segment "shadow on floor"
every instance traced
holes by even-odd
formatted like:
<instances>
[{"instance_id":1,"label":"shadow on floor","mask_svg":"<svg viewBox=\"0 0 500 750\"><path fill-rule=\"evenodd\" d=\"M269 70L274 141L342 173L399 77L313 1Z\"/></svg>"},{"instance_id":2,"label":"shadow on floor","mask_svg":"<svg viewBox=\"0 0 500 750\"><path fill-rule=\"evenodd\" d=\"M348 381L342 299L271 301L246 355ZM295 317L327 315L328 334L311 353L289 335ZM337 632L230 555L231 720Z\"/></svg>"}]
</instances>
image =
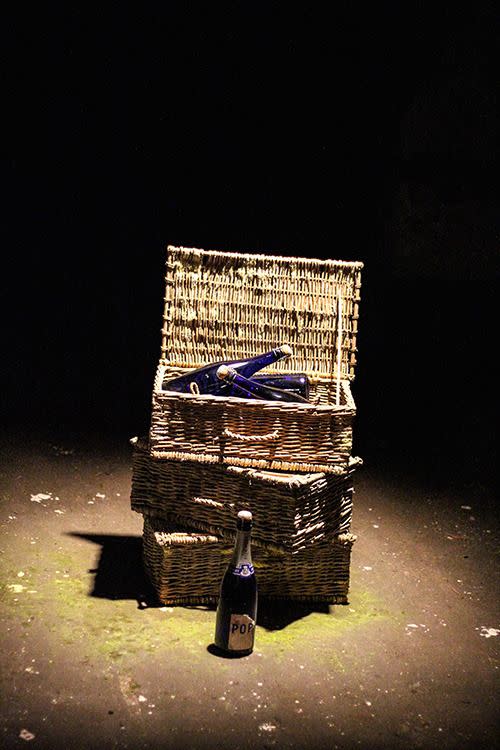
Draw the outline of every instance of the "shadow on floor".
<instances>
[{"instance_id":1,"label":"shadow on floor","mask_svg":"<svg viewBox=\"0 0 500 750\"><path fill-rule=\"evenodd\" d=\"M257 624L262 627L268 630L280 630L295 621L301 619L314 612L328 614L330 610L330 605L316 602L312 603L284 600L268 599L259 595L258 607ZM216 605L203 606L203 609L216 610ZM192 607L186 606L185 609L198 609L198 607Z\"/></svg>"},{"instance_id":2,"label":"shadow on floor","mask_svg":"<svg viewBox=\"0 0 500 750\"><path fill-rule=\"evenodd\" d=\"M281 630L291 623L315 612L328 614L329 610L329 604L287 601L269 600L262 597L259 600L258 609L257 624L269 630Z\"/></svg>"},{"instance_id":3,"label":"shadow on floor","mask_svg":"<svg viewBox=\"0 0 500 750\"><path fill-rule=\"evenodd\" d=\"M94 584L90 596L115 600L127 599L136 600L139 608L164 606L158 599L154 590L145 573L142 558L142 540L140 536L90 534L72 531L68 535L100 545L101 549L98 567L89 571L94 574ZM257 623L268 630L279 630L313 612L329 613L328 604L270 600L260 597ZM215 610L215 605L202 608ZM186 609L196 609L199 607L186 607Z\"/></svg>"},{"instance_id":4,"label":"shadow on floor","mask_svg":"<svg viewBox=\"0 0 500 750\"><path fill-rule=\"evenodd\" d=\"M154 590L145 573L142 558L142 538L138 536L89 534L77 532L70 532L68 536L77 537L101 546L101 551L97 568L87 571L94 574L94 584L90 595L94 597L105 598L113 600L128 599L136 600L139 608L161 606L157 598Z\"/></svg>"}]
</instances>

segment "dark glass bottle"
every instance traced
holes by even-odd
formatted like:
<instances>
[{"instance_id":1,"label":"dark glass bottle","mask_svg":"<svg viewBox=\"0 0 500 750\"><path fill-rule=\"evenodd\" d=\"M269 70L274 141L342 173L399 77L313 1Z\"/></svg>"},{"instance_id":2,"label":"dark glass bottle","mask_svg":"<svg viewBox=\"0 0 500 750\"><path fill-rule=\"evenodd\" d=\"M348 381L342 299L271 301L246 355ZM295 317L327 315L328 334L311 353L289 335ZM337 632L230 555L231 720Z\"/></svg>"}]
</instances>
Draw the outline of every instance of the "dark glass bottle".
<instances>
[{"instance_id":1,"label":"dark glass bottle","mask_svg":"<svg viewBox=\"0 0 500 750\"><path fill-rule=\"evenodd\" d=\"M251 379L265 385L276 388L293 392L303 397L308 401L310 392L310 382L306 374L300 373L294 373L290 374L277 375L257 374L253 375ZM228 385L229 391L223 395L241 396L241 392L237 387Z\"/></svg>"},{"instance_id":2,"label":"dark glass bottle","mask_svg":"<svg viewBox=\"0 0 500 750\"><path fill-rule=\"evenodd\" d=\"M222 364L217 371L217 377L227 382L240 391L241 397L246 398L256 398L275 401L286 402L310 403L305 398L298 394L293 392L264 385L255 380L243 377L232 368Z\"/></svg>"},{"instance_id":3,"label":"dark glass bottle","mask_svg":"<svg viewBox=\"0 0 500 750\"><path fill-rule=\"evenodd\" d=\"M218 395L227 395L227 389L224 383L219 380L216 373L220 365L230 365L234 370L248 378L261 369L291 355L292 349L286 344L265 353L245 360L232 362L220 362L207 365L163 383L163 390L190 393L196 393Z\"/></svg>"},{"instance_id":4,"label":"dark glass bottle","mask_svg":"<svg viewBox=\"0 0 500 750\"><path fill-rule=\"evenodd\" d=\"M221 584L220 593L216 616L215 639L215 645L220 649L233 655L247 655L253 651L257 609L257 583L251 556L251 538L252 516L251 511L239 511L237 522L237 535L232 557Z\"/></svg>"}]
</instances>

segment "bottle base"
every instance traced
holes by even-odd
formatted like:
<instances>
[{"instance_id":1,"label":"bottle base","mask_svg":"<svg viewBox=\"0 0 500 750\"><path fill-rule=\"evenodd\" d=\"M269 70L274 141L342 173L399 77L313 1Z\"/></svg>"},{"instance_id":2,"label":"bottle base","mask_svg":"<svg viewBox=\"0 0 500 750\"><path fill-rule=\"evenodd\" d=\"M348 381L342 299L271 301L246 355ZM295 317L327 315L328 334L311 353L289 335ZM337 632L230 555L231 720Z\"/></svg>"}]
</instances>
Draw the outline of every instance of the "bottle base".
<instances>
[{"instance_id":1,"label":"bottle base","mask_svg":"<svg viewBox=\"0 0 500 750\"><path fill-rule=\"evenodd\" d=\"M218 656L222 658L226 658L231 659L244 657L249 655L253 652L253 648L249 649L241 650L233 650L225 648L220 646L213 642L207 649L212 655Z\"/></svg>"}]
</instances>

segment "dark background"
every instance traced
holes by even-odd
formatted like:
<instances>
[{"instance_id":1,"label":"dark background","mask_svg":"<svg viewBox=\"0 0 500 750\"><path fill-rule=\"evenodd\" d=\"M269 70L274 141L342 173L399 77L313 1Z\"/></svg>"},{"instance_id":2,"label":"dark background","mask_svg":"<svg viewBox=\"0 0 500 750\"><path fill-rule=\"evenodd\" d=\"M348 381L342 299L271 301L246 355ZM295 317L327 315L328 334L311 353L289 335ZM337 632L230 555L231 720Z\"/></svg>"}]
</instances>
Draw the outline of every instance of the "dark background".
<instances>
[{"instance_id":1,"label":"dark background","mask_svg":"<svg viewBox=\"0 0 500 750\"><path fill-rule=\"evenodd\" d=\"M467 10L381 3L364 7L350 3L296 8L290 3L171 3L135 11L46 7L6 21L2 31L7 63L3 113L10 130L3 143L7 169L2 272L3 363L0 378L5 427L29 434L40 429L71 439L108 434L119 441L147 430L152 381L160 349L164 257L166 243L214 249L364 261L357 378L353 388L358 407L355 448L369 466L415 469L430 485L457 481L477 487L492 480L496 466L495 375L499 219L498 82L496 52L500 39L496 5L476 3Z\"/></svg>"}]
</instances>

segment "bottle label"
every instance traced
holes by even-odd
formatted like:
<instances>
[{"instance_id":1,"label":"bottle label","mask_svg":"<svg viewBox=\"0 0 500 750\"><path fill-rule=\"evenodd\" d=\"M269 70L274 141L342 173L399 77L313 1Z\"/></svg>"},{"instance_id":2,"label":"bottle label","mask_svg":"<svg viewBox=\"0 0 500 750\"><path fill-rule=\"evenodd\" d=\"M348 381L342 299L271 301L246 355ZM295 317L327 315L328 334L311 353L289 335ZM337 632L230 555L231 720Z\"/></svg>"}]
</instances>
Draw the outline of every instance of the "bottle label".
<instances>
[{"instance_id":1,"label":"bottle label","mask_svg":"<svg viewBox=\"0 0 500 750\"><path fill-rule=\"evenodd\" d=\"M243 564L236 566L233 571L234 575L245 577L252 575L254 572L254 566L250 563L243 563Z\"/></svg>"},{"instance_id":2,"label":"bottle label","mask_svg":"<svg viewBox=\"0 0 500 750\"><path fill-rule=\"evenodd\" d=\"M229 629L228 650L243 650L252 649L254 641L255 621L246 614L232 614L230 620Z\"/></svg>"}]
</instances>

